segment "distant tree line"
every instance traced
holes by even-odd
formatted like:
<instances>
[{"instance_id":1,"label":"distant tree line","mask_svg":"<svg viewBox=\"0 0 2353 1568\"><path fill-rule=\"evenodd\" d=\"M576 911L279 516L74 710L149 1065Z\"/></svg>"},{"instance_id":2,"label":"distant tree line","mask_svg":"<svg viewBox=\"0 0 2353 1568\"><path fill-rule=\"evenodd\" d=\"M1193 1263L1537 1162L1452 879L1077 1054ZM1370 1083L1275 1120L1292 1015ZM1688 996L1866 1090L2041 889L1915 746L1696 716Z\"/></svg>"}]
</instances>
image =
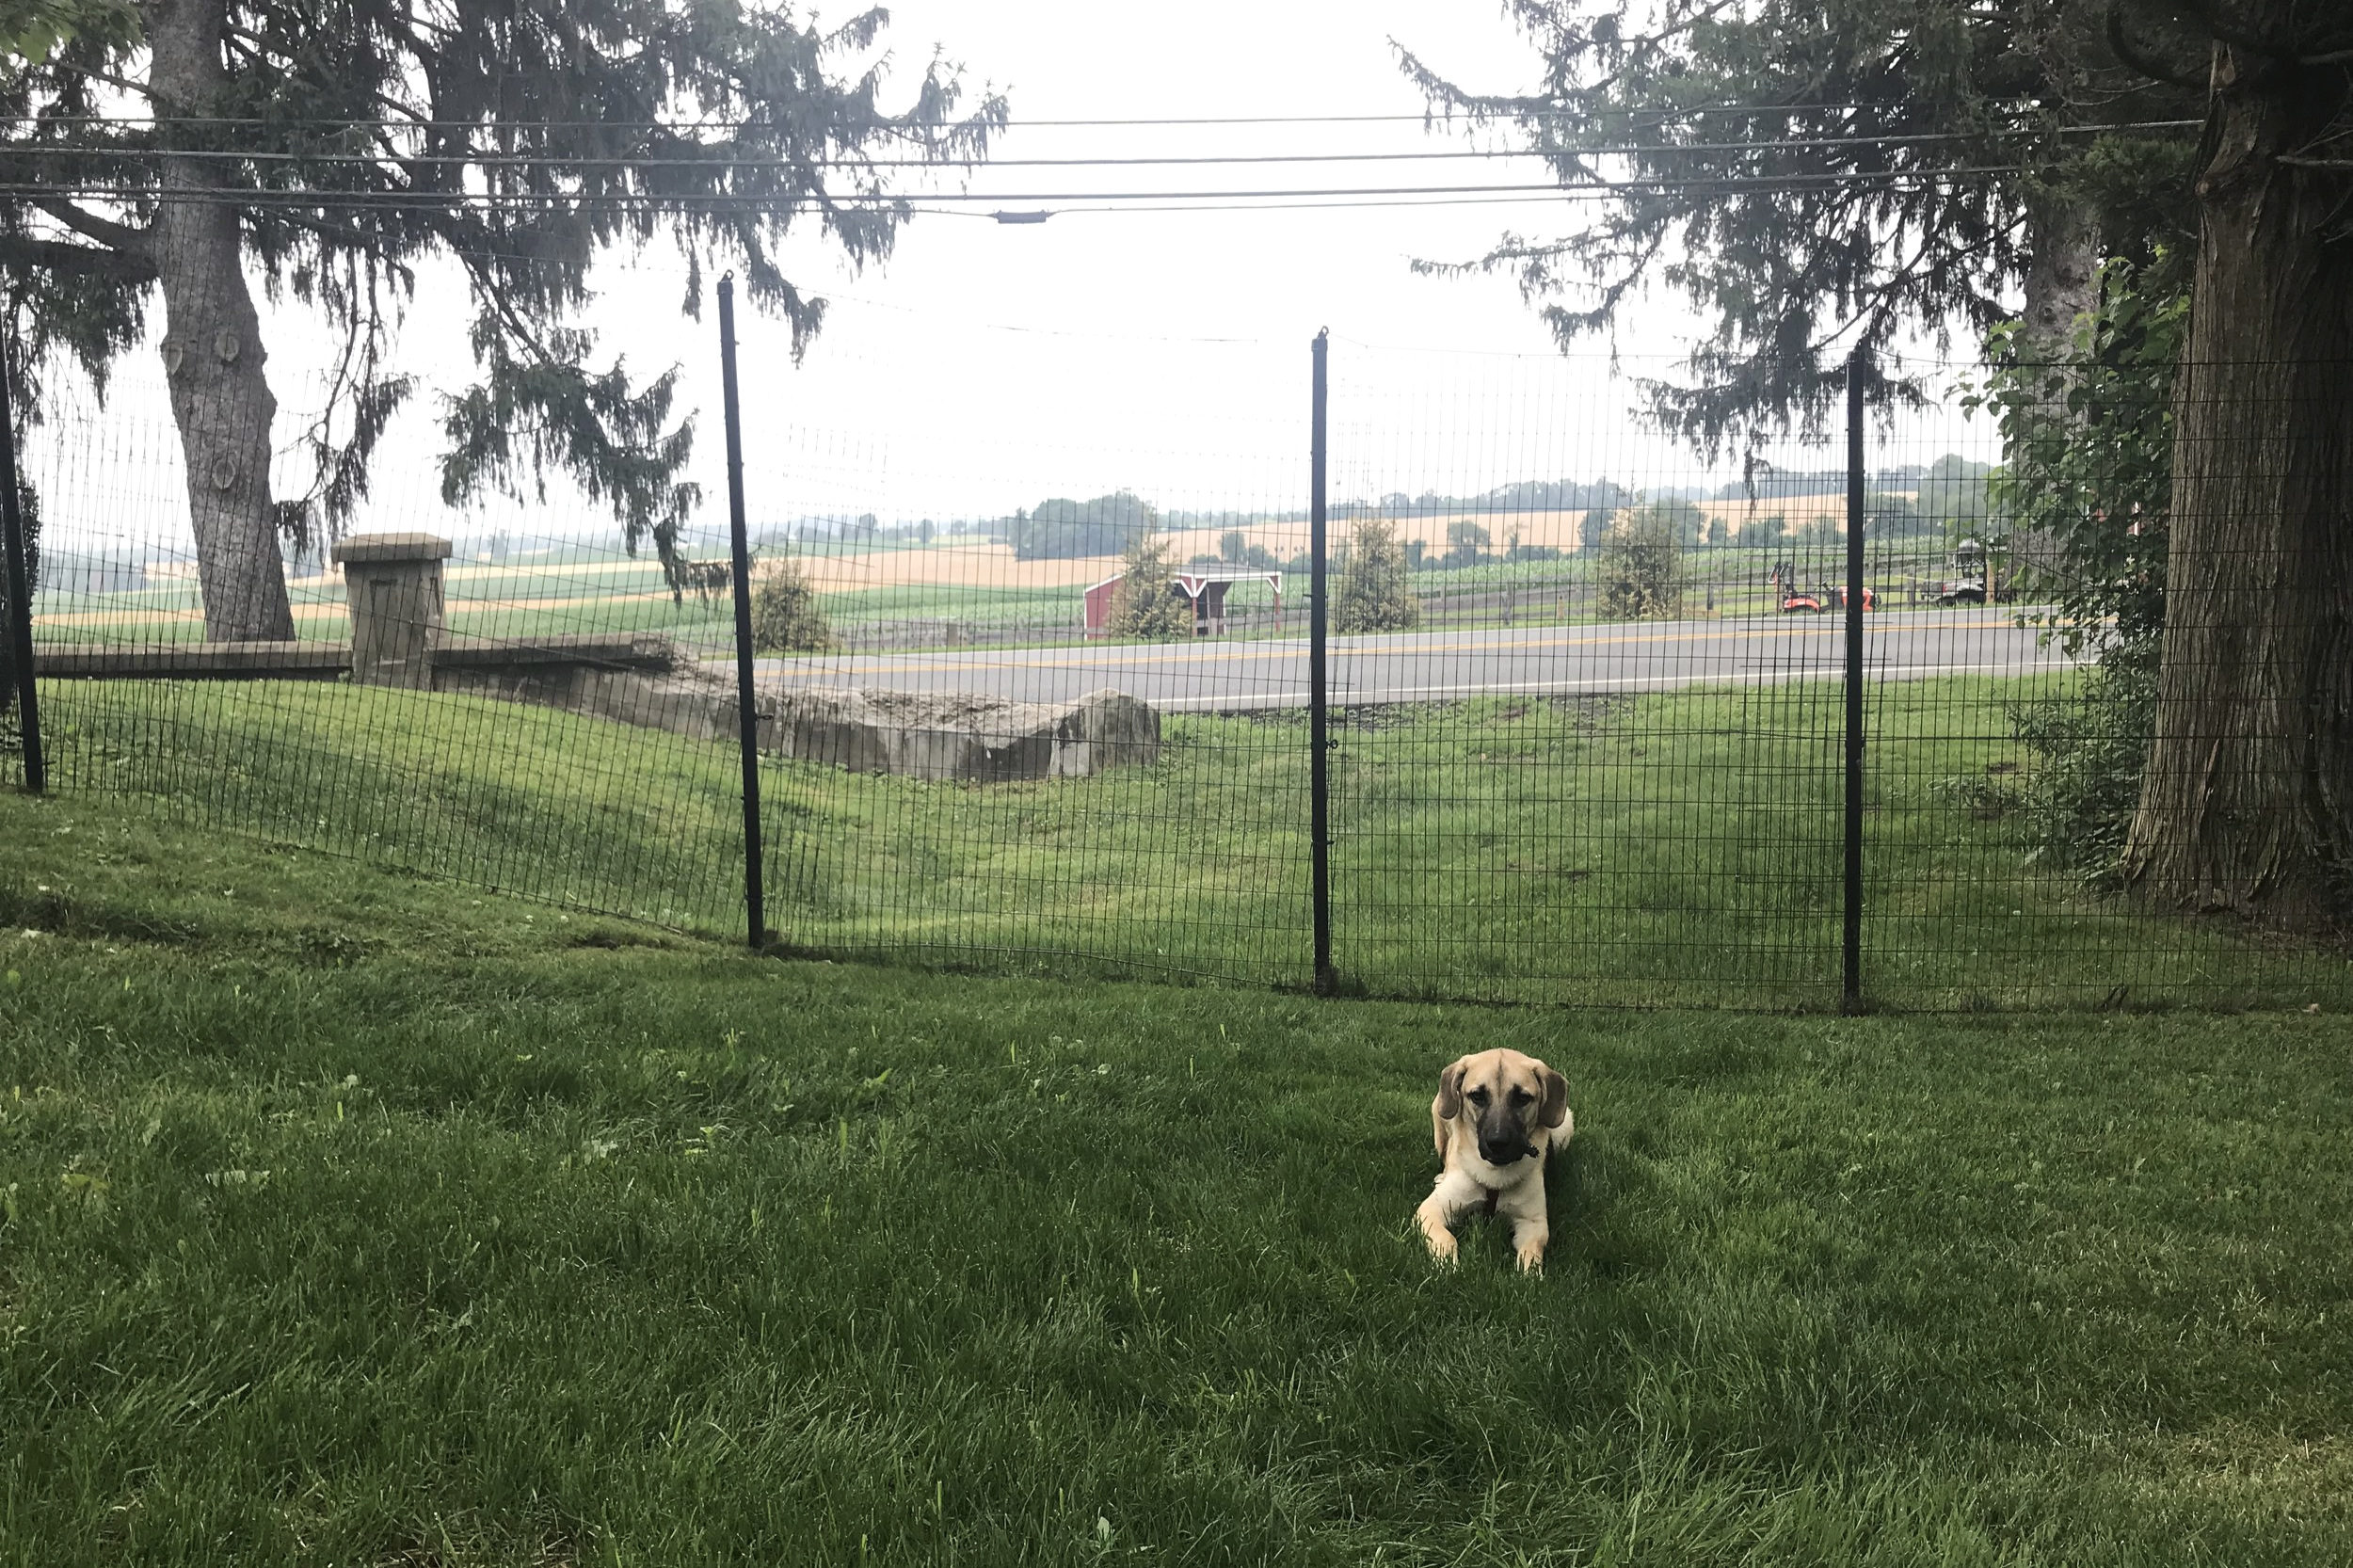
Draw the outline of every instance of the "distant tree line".
<instances>
[{"instance_id":1,"label":"distant tree line","mask_svg":"<svg viewBox=\"0 0 2353 1568\"><path fill-rule=\"evenodd\" d=\"M1636 491L1602 477L1589 484L1565 479L1551 481L1528 480L1501 486L1476 495L1460 497L1429 492L1414 495L1394 491L1382 496L1376 505L1359 502L1344 503L1334 509L1338 516L1374 515L1400 517L1457 512L1510 512L1583 510L1600 507L1612 510L1634 504L1639 498Z\"/></svg>"},{"instance_id":2,"label":"distant tree line","mask_svg":"<svg viewBox=\"0 0 2353 1568\"><path fill-rule=\"evenodd\" d=\"M1407 540L1401 547L1406 569L1420 571L1557 558L1558 547L1520 544L1514 531L1496 520L1530 512L1583 511L1578 550L1596 554L1613 517L1642 506L1670 507L1674 536L1685 548L1735 541L1732 523L1707 518L1697 504L1842 494L1847 481L1842 470L1789 471L1761 469L1742 479L1716 487L1633 488L1608 479L1514 482L1470 496L1389 492L1375 502L1347 499L1330 505L1333 522L1469 513L1487 518L1494 528L1460 515L1448 524L1445 551L1435 553L1422 539ZM975 536L1004 540L1021 561L1125 555L1142 536L1161 530L1224 527L1219 554L1196 559L1267 569L1305 570L1305 552L1284 559L1246 538L1241 525L1305 522L1305 512L1174 511L1163 514L1150 502L1125 488L1087 499L1051 497L1000 518L950 521L883 522L874 513L808 518L758 532L754 542L782 546L828 538L849 543L929 543L940 536ZM1885 469L1874 475L1873 524L1890 537L1952 536L1987 531L1989 465L1948 455L1929 465ZM1772 526L1770 514L1761 520L1741 520L1737 536L1808 538L1807 524Z\"/></svg>"},{"instance_id":3,"label":"distant tree line","mask_svg":"<svg viewBox=\"0 0 2353 1568\"><path fill-rule=\"evenodd\" d=\"M1161 526L1155 505L1124 489L1082 501L1053 497L992 524L989 531L1010 543L1019 560L1063 559L1128 554L1139 541Z\"/></svg>"}]
</instances>

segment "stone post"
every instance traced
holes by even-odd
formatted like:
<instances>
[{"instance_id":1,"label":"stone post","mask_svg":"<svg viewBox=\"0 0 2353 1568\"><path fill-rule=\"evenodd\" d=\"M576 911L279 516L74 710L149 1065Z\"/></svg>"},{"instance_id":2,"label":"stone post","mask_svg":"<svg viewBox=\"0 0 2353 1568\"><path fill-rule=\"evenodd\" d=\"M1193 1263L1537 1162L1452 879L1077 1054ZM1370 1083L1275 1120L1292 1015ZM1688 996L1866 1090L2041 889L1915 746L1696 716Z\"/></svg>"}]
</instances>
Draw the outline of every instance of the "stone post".
<instances>
[{"instance_id":1,"label":"stone post","mask_svg":"<svg viewBox=\"0 0 2353 1568\"><path fill-rule=\"evenodd\" d=\"M443 561L453 553L449 540L421 533L357 535L335 543L331 557L344 568L352 631L352 678L355 682L427 690L432 688L430 639L441 630L443 619Z\"/></svg>"}]
</instances>

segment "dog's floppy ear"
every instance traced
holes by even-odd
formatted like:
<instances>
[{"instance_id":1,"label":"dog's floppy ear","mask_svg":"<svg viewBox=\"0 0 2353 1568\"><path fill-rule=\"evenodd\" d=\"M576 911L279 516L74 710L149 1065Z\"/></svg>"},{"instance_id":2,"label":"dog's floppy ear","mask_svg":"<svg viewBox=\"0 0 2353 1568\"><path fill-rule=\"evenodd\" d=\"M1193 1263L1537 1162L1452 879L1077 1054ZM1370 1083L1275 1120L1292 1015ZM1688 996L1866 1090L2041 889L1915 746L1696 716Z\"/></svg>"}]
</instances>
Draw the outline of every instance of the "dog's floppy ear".
<instances>
[{"instance_id":1,"label":"dog's floppy ear","mask_svg":"<svg viewBox=\"0 0 2353 1568\"><path fill-rule=\"evenodd\" d=\"M1463 1084L1466 1070L1466 1058L1459 1059L1442 1071L1439 1080L1437 1112L1441 1120L1451 1120L1460 1114L1463 1103Z\"/></svg>"},{"instance_id":2,"label":"dog's floppy ear","mask_svg":"<svg viewBox=\"0 0 2353 1568\"><path fill-rule=\"evenodd\" d=\"M1543 1092L1540 1112L1540 1123L1546 1128L1560 1128L1567 1118L1566 1083L1563 1076L1547 1065L1541 1069Z\"/></svg>"}]
</instances>

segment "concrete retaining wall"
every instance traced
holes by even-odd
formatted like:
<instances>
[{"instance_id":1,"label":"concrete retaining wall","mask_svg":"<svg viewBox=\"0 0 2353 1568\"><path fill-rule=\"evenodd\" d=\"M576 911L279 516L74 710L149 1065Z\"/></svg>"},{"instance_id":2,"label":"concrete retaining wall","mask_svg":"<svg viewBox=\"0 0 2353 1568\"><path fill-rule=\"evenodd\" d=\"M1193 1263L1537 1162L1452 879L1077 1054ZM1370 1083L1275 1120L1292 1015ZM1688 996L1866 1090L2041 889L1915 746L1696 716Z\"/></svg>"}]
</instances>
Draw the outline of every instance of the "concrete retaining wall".
<instances>
[{"instance_id":1,"label":"concrete retaining wall","mask_svg":"<svg viewBox=\"0 0 2353 1568\"><path fill-rule=\"evenodd\" d=\"M1160 714L1142 700L1107 688L1067 704L1032 704L964 694L917 694L846 688L786 688L759 696L758 744L764 752L859 771L937 780L1000 781L1090 776L1106 769L1158 760ZM730 741L739 731L732 673L695 658L667 637L649 634L586 634L509 643L436 634L428 645L429 690L546 707L711 742ZM350 676L351 645L336 642L195 644L152 648L78 648L40 649L36 670L46 679L339 680Z\"/></svg>"},{"instance_id":2,"label":"concrete retaining wall","mask_svg":"<svg viewBox=\"0 0 2353 1568\"><path fill-rule=\"evenodd\" d=\"M451 635L444 631L443 567L452 546L435 535L404 533L352 536L335 544L332 555L344 568L354 635L350 643L209 643L153 648L76 647L36 653L40 676L103 679L347 679L364 684L470 695L552 708L709 742L741 732L735 683L664 635L636 633L551 635L512 642ZM844 688L788 688L760 696L756 733L760 750L847 768L929 779L1002 780L1087 776L1108 768L1156 761L1160 744L1159 714L1144 702L1107 688L1065 705L1022 704L977 695L876 692Z\"/></svg>"},{"instance_id":3,"label":"concrete retaining wall","mask_svg":"<svg viewBox=\"0 0 2353 1568\"><path fill-rule=\"evenodd\" d=\"M1089 776L1113 767L1150 764L1158 760L1160 740L1159 713L1143 700L1106 687L1066 704L1022 703L974 694L905 693L809 686L759 698L759 744L762 751L835 765L853 772L881 773L931 780L1000 781ZM735 704L726 702L727 721L733 723Z\"/></svg>"}]
</instances>

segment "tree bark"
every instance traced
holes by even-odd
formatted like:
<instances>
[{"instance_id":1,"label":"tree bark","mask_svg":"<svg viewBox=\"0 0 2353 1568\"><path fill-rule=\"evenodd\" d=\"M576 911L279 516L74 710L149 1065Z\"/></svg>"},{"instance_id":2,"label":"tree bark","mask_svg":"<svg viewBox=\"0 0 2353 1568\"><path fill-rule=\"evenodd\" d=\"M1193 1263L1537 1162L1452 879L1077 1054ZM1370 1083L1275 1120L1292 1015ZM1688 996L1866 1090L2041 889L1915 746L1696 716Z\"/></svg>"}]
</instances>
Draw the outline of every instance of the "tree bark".
<instances>
[{"instance_id":1,"label":"tree bark","mask_svg":"<svg viewBox=\"0 0 2353 1568\"><path fill-rule=\"evenodd\" d=\"M2094 211L2089 201L2057 200L2032 214L2029 232L2030 261L2025 281L2021 337L2031 358L2042 363L2061 362L2070 356L2078 321L2097 309L2101 238Z\"/></svg>"},{"instance_id":2,"label":"tree bark","mask_svg":"<svg viewBox=\"0 0 2353 1568\"><path fill-rule=\"evenodd\" d=\"M2167 614L2153 748L2122 867L2128 879L2163 905L2235 913L2302 929L2342 927L2353 904L2353 242L2325 235L2349 191L2343 173L2281 164L2280 157L2310 142L2345 105L2343 74L2217 44L2201 176L2201 230L2189 338L2176 392Z\"/></svg>"},{"instance_id":3,"label":"tree bark","mask_svg":"<svg viewBox=\"0 0 2353 1568\"><path fill-rule=\"evenodd\" d=\"M159 202L150 242L166 305L165 358L174 415L180 432L208 639L222 641L291 639L295 633L284 579L270 487L271 428L275 411L256 311L244 271L240 213L202 160L167 155L159 168L166 187L186 195ZM224 0L149 0L150 86L161 117L214 113L229 82L223 60Z\"/></svg>"},{"instance_id":4,"label":"tree bark","mask_svg":"<svg viewBox=\"0 0 2353 1568\"><path fill-rule=\"evenodd\" d=\"M2086 200L2058 199L2047 201L2030 214L2028 269L2024 280L2024 301L2018 343L2021 360L2041 366L2062 366L2072 361L2077 326L2099 307L2101 240L2095 208ZM2062 554L2057 539L2045 530L2021 527L2009 532L2006 552L1987 551L1985 601L1990 606L1999 602L2003 583L2015 574L2059 570ZM2063 387L2072 385L2072 375L2043 384Z\"/></svg>"}]
</instances>

